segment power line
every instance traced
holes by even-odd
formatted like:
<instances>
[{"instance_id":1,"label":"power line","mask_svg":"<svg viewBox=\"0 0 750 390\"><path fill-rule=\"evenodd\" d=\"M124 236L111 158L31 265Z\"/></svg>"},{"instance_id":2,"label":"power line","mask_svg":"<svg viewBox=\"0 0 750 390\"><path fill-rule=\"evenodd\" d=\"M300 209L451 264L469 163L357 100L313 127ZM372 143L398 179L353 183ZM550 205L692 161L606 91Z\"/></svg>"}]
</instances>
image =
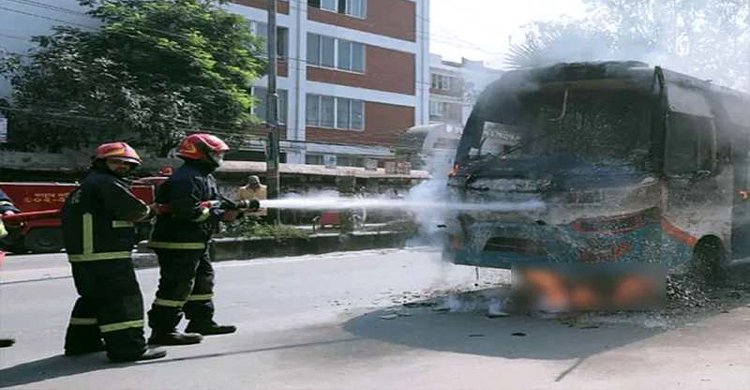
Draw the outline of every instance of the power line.
<instances>
[{"instance_id":1,"label":"power line","mask_svg":"<svg viewBox=\"0 0 750 390\"><path fill-rule=\"evenodd\" d=\"M18 4L29 6L33 6L50 10L73 15L88 16L86 13L78 11L63 7L56 6L32 0L8 0Z\"/></svg>"},{"instance_id":2,"label":"power line","mask_svg":"<svg viewBox=\"0 0 750 390\"><path fill-rule=\"evenodd\" d=\"M24 11L19 10L5 7L0 5L0 9L6 10L12 12L38 18L44 19L70 25L76 26L92 31L96 30L92 28L92 27L70 21L55 18L46 16Z\"/></svg>"},{"instance_id":3,"label":"power line","mask_svg":"<svg viewBox=\"0 0 750 390\"><path fill-rule=\"evenodd\" d=\"M16 109L8 107L1 107L0 111L4 110L22 112L33 112L36 117L36 121L42 123L64 126L71 126L73 125L56 118L81 118L94 121L98 120L102 122L111 123L120 121L113 119L75 115L56 115L51 113L47 114L32 110L22 109ZM224 129L207 126L199 126L201 132L207 132L216 135L220 135L228 137L238 137L242 138L244 142L253 141L257 141L266 142L266 138L260 135L243 133L240 129L236 132L230 132ZM386 147L386 145L353 144L347 143L323 141L297 140L289 139L285 139L281 141L296 144L321 144L337 146L356 146L360 145L373 146L381 146ZM247 130L254 131L263 130L259 128L245 129ZM39 118L40 115L45 118Z\"/></svg>"}]
</instances>

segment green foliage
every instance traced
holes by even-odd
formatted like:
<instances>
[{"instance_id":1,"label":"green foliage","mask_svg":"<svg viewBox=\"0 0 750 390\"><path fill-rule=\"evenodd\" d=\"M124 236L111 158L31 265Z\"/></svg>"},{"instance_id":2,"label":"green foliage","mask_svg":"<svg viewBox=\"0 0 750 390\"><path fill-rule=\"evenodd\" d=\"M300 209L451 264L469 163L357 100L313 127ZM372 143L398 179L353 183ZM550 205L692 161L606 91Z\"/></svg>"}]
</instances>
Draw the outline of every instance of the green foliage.
<instances>
[{"instance_id":1,"label":"green foliage","mask_svg":"<svg viewBox=\"0 0 750 390\"><path fill-rule=\"evenodd\" d=\"M262 43L251 34L248 21L243 17L222 9L223 0L79 0L82 5L90 8L89 14L100 22L100 28L90 30L71 27L57 27L52 35L33 38L40 46L27 57L17 56L0 60L0 73L11 79L14 95L9 109L11 143L22 149L58 150L64 147L83 148L114 139L124 140L164 157L186 131L202 130L222 133L241 134L256 122L250 112L254 101L248 89L254 80L262 75L265 65L259 58Z\"/></svg>"}]
</instances>

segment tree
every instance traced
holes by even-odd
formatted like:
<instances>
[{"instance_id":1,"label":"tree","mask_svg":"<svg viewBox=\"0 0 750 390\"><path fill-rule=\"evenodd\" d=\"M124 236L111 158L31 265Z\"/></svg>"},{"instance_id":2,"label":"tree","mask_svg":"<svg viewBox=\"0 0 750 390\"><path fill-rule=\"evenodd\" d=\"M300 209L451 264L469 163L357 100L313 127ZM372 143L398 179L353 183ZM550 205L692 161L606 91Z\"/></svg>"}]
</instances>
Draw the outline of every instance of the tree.
<instances>
[{"instance_id":1,"label":"tree","mask_svg":"<svg viewBox=\"0 0 750 390\"><path fill-rule=\"evenodd\" d=\"M587 28L571 21L564 21L560 22L536 22L526 26L526 38L525 42L511 46L505 60L506 64L513 69L550 65L561 62L589 61L612 57L614 53L613 48L613 38L608 34L595 28Z\"/></svg>"},{"instance_id":2,"label":"tree","mask_svg":"<svg viewBox=\"0 0 750 390\"><path fill-rule=\"evenodd\" d=\"M13 94L11 105L6 110L10 120L11 143L19 148L57 151L65 147L80 148L111 140L124 140L164 157L186 131L205 130L227 135L241 134L257 121L250 113L254 101L250 93L252 82L263 73L265 63L259 58L263 43L252 35L246 18L221 9L226 0L79 0L80 4L89 8L88 14L102 23L99 28L90 30L68 26L56 27L52 35L33 38L40 47L26 57L17 55L0 61L0 72L11 79Z\"/></svg>"},{"instance_id":3,"label":"tree","mask_svg":"<svg viewBox=\"0 0 750 390\"><path fill-rule=\"evenodd\" d=\"M639 60L655 65L659 65L708 79L727 86L750 90L750 1L740 0L584 0L588 7L588 14L583 18L562 22L535 22L526 27L528 37L525 43L513 47L506 60L509 65L517 67L548 65L554 62L584 60Z\"/></svg>"}]
</instances>

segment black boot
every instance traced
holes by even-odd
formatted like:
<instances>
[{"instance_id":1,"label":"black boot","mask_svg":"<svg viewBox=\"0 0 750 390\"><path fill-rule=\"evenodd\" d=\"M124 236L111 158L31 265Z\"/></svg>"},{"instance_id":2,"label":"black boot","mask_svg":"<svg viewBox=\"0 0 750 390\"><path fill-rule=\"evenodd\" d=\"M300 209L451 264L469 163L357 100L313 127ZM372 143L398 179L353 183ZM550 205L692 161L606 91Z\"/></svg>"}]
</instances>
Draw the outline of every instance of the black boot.
<instances>
[{"instance_id":1,"label":"black boot","mask_svg":"<svg viewBox=\"0 0 750 390\"><path fill-rule=\"evenodd\" d=\"M8 339L2 338L4 339L0 339L0 348L10 347L11 346L15 344L15 339Z\"/></svg>"},{"instance_id":2,"label":"black boot","mask_svg":"<svg viewBox=\"0 0 750 390\"><path fill-rule=\"evenodd\" d=\"M173 330L168 332L153 331L151 336L148 341L148 345L168 345L172 346L179 345L188 345L200 343L203 337L199 334L193 333L184 333Z\"/></svg>"},{"instance_id":3,"label":"black boot","mask_svg":"<svg viewBox=\"0 0 750 390\"><path fill-rule=\"evenodd\" d=\"M162 358L166 356L167 352L162 348L148 348L141 353L134 355L120 355L110 354L109 357L112 362L130 362L146 360L150 360Z\"/></svg>"},{"instance_id":4,"label":"black boot","mask_svg":"<svg viewBox=\"0 0 750 390\"><path fill-rule=\"evenodd\" d=\"M185 330L186 332L197 333L206 336L211 335L215 335L228 334L236 332L237 328L231 325L217 325L214 321L210 320L191 320Z\"/></svg>"}]
</instances>

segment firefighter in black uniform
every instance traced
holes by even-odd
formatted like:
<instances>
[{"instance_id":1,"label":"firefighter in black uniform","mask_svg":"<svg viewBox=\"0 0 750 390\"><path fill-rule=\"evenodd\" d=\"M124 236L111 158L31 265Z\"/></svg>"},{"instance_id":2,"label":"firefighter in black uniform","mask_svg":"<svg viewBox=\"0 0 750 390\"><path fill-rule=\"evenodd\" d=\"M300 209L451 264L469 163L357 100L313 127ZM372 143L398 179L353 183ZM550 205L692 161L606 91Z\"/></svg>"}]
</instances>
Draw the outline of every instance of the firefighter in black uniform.
<instances>
[{"instance_id":1,"label":"firefighter in black uniform","mask_svg":"<svg viewBox=\"0 0 750 390\"><path fill-rule=\"evenodd\" d=\"M0 190L0 216L9 216L19 212L20 210L15 207L11 200L4 191ZM12 346L15 342L15 340L11 338L0 338L0 348ZM0 221L0 240L8 234L1 218Z\"/></svg>"},{"instance_id":2,"label":"firefighter in black uniform","mask_svg":"<svg viewBox=\"0 0 750 390\"><path fill-rule=\"evenodd\" d=\"M133 222L150 219L153 210L133 195L125 178L141 161L136 151L123 141L100 145L97 149L92 166L80 186L69 195L63 207L62 223L65 246L70 263L76 288L80 296L74 306L65 340L65 354L72 357L105 349L109 358L116 362L154 359L166 356L164 349L148 348L144 335L143 301L131 258L131 251L136 241L136 233Z\"/></svg>"},{"instance_id":3,"label":"firefighter in black uniform","mask_svg":"<svg viewBox=\"0 0 750 390\"><path fill-rule=\"evenodd\" d=\"M209 134L194 134L186 137L181 143L176 154L185 161L159 188L156 199L157 205L160 209L149 245L157 253L160 266L160 280L156 297L148 314L152 335L148 343L158 345L180 345L201 342L200 335L228 334L236 331L236 326L220 325L213 321L214 309L213 299L214 273L207 251L208 242L212 234L217 232L221 220L231 220L230 215L237 216L234 211L228 212L227 200L222 197L212 174L222 163L224 153L230 149L221 139ZM183 311L189 322L184 333L178 332L176 328L181 319Z\"/></svg>"}]
</instances>

